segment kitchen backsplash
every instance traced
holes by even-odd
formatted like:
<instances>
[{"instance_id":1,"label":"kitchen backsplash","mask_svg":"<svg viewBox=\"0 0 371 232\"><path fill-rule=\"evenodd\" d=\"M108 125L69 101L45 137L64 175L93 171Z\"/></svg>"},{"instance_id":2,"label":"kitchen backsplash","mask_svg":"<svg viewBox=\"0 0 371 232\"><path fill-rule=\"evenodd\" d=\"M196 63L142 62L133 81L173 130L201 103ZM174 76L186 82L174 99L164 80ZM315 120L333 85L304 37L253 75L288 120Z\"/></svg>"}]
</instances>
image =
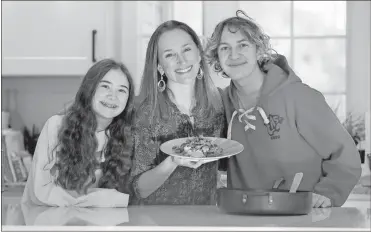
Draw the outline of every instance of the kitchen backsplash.
<instances>
[{"instance_id":1,"label":"kitchen backsplash","mask_svg":"<svg viewBox=\"0 0 371 232\"><path fill-rule=\"evenodd\" d=\"M59 112L72 101L81 82L81 77L61 76L54 76L52 77L2 77L2 83L1 92L2 96L1 101L1 105L2 111L6 111L10 112L10 125L13 129L20 130L26 125L30 130L34 124L40 131L44 124L49 117Z\"/></svg>"}]
</instances>

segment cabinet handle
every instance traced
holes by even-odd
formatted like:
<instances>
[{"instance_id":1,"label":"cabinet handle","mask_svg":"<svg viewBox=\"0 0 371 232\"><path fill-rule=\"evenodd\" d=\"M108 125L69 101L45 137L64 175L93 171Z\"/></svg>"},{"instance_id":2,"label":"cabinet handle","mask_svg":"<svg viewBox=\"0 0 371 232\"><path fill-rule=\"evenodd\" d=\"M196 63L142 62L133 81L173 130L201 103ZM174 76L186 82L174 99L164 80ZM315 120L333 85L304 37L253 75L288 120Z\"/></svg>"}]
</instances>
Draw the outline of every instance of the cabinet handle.
<instances>
[{"instance_id":1,"label":"cabinet handle","mask_svg":"<svg viewBox=\"0 0 371 232\"><path fill-rule=\"evenodd\" d=\"M95 53L95 37L97 33L97 30L93 30L92 33L92 62L96 62Z\"/></svg>"}]
</instances>

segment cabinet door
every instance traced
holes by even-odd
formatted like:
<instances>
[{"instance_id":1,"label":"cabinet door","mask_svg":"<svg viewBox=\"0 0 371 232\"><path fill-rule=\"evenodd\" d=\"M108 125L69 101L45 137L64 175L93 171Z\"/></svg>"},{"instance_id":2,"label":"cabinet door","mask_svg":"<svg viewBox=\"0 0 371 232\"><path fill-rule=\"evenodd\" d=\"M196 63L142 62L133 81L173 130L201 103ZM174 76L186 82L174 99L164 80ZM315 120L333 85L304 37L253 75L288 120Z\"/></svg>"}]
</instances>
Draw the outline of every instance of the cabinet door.
<instances>
[{"instance_id":1,"label":"cabinet door","mask_svg":"<svg viewBox=\"0 0 371 232\"><path fill-rule=\"evenodd\" d=\"M71 1L47 1L43 2L33 1L28 2L4 1L2 4L2 75L84 75L89 67L94 63L94 57L97 61L105 56L106 44L106 39L105 28L108 10L107 5L103 2L99 1L93 2ZM95 37L95 45L93 42L93 37ZM97 33L94 35L93 30Z\"/></svg>"}]
</instances>

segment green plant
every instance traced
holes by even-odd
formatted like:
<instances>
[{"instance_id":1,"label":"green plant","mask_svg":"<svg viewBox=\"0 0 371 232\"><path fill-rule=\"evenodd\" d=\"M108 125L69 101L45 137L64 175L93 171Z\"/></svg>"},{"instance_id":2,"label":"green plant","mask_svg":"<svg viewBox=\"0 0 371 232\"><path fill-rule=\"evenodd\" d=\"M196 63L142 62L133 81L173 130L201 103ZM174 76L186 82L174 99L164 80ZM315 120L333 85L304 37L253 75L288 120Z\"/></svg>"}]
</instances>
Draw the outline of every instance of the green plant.
<instances>
[{"instance_id":1,"label":"green plant","mask_svg":"<svg viewBox=\"0 0 371 232\"><path fill-rule=\"evenodd\" d=\"M346 116L346 118L344 122L342 123L345 128L352 137L356 145L361 141L365 140L365 121L364 117L360 116L356 116L350 112L348 112Z\"/></svg>"},{"instance_id":2,"label":"green plant","mask_svg":"<svg viewBox=\"0 0 371 232\"><path fill-rule=\"evenodd\" d=\"M350 134L354 141L357 146L360 141L366 140L365 139L365 120L363 116L358 116L355 114L351 112L347 112L345 119L342 123L342 124L349 134ZM339 106L338 106L334 108L333 109L334 113L339 116Z\"/></svg>"}]
</instances>

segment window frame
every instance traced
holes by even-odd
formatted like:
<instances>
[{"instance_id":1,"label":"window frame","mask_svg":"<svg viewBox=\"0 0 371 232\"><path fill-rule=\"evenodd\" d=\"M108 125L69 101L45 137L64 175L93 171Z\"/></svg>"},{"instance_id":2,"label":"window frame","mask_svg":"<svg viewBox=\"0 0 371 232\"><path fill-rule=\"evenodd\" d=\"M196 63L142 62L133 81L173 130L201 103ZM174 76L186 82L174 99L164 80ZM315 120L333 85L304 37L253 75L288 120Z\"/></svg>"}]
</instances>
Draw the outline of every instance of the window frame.
<instances>
[{"instance_id":1,"label":"window frame","mask_svg":"<svg viewBox=\"0 0 371 232\"><path fill-rule=\"evenodd\" d=\"M345 100L344 104L344 108L345 112L338 113L339 120L343 120L346 115L348 108L348 90L347 92L348 86L347 87L348 79L348 48L347 50L348 42L348 9L348 5L346 2L345 7L346 16L345 25L345 34L341 35L330 34L328 35L315 35L295 36L294 31L295 3L295 1L290 1L290 23L289 36L270 36L271 40L281 39L285 39L289 40L290 58L290 65L295 71L295 41L304 39L308 40L313 39L319 40L330 39L344 39L346 45L345 52L345 64L346 62L344 73L345 71L345 86L344 90L338 91L320 91L325 97L330 96L338 96L340 100L344 96ZM237 1L237 8L241 7L240 6L239 1ZM338 107L332 105L329 107Z\"/></svg>"}]
</instances>

